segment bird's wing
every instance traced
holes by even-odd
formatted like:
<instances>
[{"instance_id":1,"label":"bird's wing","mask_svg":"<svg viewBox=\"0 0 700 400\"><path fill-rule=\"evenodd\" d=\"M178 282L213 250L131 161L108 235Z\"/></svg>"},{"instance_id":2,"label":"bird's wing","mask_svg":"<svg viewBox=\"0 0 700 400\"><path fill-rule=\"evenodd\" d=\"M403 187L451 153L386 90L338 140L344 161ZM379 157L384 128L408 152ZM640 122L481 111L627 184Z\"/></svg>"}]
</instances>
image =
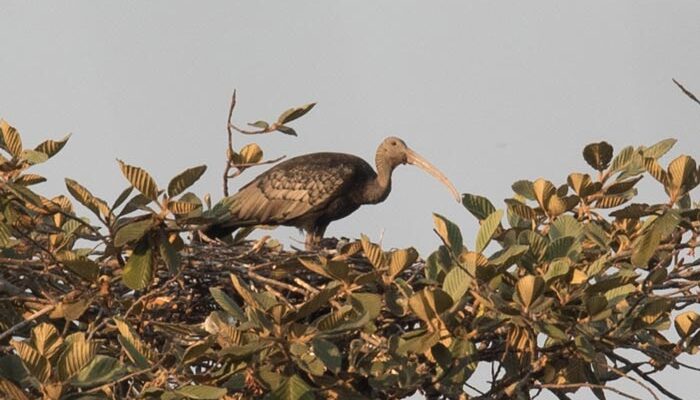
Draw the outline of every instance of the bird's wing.
<instances>
[{"instance_id":1,"label":"bird's wing","mask_svg":"<svg viewBox=\"0 0 700 400\"><path fill-rule=\"evenodd\" d=\"M233 219L238 223L247 224L282 224L324 207L330 201L336 196L341 194L345 188L353 184L358 167L352 163L336 161L331 164L321 163L300 163L287 165L283 168L273 168L257 178L230 198L229 210Z\"/></svg>"}]
</instances>

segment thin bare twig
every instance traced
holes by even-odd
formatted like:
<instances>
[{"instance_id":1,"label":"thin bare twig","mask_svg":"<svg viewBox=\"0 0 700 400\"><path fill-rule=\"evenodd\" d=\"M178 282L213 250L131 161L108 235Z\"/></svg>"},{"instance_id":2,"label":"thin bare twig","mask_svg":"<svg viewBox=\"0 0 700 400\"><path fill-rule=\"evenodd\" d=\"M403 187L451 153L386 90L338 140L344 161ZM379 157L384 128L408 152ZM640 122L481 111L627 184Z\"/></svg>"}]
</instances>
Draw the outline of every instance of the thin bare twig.
<instances>
[{"instance_id":1,"label":"thin bare twig","mask_svg":"<svg viewBox=\"0 0 700 400\"><path fill-rule=\"evenodd\" d=\"M681 90L686 95L695 102L699 104L700 104L700 100L691 92L688 90L681 84L677 81L677 80L673 79L672 80Z\"/></svg>"},{"instance_id":2,"label":"thin bare twig","mask_svg":"<svg viewBox=\"0 0 700 400\"><path fill-rule=\"evenodd\" d=\"M11 335L16 331L26 326L36 319L44 315L49 313L55 309L57 305L51 304L34 313L23 321L13 326L1 334L0 335L0 341L3 340Z\"/></svg>"},{"instance_id":3,"label":"thin bare twig","mask_svg":"<svg viewBox=\"0 0 700 400\"><path fill-rule=\"evenodd\" d=\"M626 398L634 400L643 400L643 399L630 395L620 390L613 387L602 385L586 383L559 384L537 384L537 382L534 386L539 388L552 389L575 389L584 387L586 388L607 390L615 393Z\"/></svg>"}]
</instances>

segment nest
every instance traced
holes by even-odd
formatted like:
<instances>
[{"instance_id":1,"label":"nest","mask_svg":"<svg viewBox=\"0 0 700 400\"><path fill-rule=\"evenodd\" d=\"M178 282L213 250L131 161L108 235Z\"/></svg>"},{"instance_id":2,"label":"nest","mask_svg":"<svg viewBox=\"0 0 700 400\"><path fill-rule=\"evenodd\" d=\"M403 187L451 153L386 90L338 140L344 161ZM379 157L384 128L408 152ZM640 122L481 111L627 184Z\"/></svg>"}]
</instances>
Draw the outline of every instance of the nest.
<instances>
[{"instance_id":1,"label":"nest","mask_svg":"<svg viewBox=\"0 0 700 400\"><path fill-rule=\"evenodd\" d=\"M0 332L28 338L32 322L47 315L52 319L62 318L95 327L103 327L113 317L130 319L137 323L157 326L194 325L201 324L218 307L210 292L210 288L220 288L233 298L243 302L233 288L230 276L235 276L253 292L269 292L279 300L295 308L302 304L331 280L304 267L300 259L316 260L342 260L355 272L362 274L373 271L371 263L359 253L359 242L350 243L346 240L326 239L318 252L298 251L284 251L276 242L263 239L257 242L247 241L234 245L192 242L181 252L182 262L179 271L169 271L165 265L158 265L151 285L142 292L131 290L119 282L122 269L113 258L100 264L100 275L96 282L89 282L52 260L30 260L2 259L3 267L0 271ZM402 276L408 281L422 276L424 264L419 261L402 271ZM99 329L93 328L94 333L100 336Z\"/></svg>"}]
</instances>

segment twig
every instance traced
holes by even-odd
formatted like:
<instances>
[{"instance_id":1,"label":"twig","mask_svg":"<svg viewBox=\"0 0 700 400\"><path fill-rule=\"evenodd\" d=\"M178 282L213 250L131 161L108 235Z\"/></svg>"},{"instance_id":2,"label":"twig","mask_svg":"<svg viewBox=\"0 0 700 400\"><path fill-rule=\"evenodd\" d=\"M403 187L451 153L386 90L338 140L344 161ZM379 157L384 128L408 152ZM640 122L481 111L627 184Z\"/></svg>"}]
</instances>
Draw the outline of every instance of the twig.
<instances>
[{"instance_id":1,"label":"twig","mask_svg":"<svg viewBox=\"0 0 700 400\"><path fill-rule=\"evenodd\" d=\"M662 393L668 397L675 400L683 400L666 389L654 379L650 377L645 373L637 366L629 360L624 357L617 354L613 352L605 352L611 358L621 362L630 367L630 369L643 379L651 384ZM653 394L653 391L645 385L629 376L625 374L620 375L623 376L636 382L645 388ZM620 374L618 370L611 368L613 372ZM657 398L656 396L653 397Z\"/></svg>"},{"instance_id":2,"label":"twig","mask_svg":"<svg viewBox=\"0 0 700 400\"><path fill-rule=\"evenodd\" d=\"M11 335L16 331L31 323L34 320L48 313L49 313L55 309L56 305L52 304L47 306L36 312L23 321L13 326L1 334L0 335L0 342L6 338Z\"/></svg>"},{"instance_id":3,"label":"twig","mask_svg":"<svg viewBox=\"0 0 700 400\"><path fill-rule=\"evenodd\" d=\"M297 287L278 281L273 279L262 276L252 271L248 271L247 274L249 277L260 282L279 287L299 294L306 295L306 291Z\"/></svg>"},{"instance_id":4,"label":"twig","mask_svg":"<svg viewBox=\"0 0 700 400\"><path fill-rule=\"evenodd\" d=\"M602 385L586 383L559 384L537 384L533 385L536 387L548 389L575 389L584 387L586 388L608 390L626 398L634 400L643 400L643 399L630 395L620 390L613 387Z\"/></svg>"},{"instance_id":5,"label":"twig","mask_svg":"<svg viewBox=\"0 0 700 400\"><path fill-rule=\"evenodd\" d=\"M695 102L699 104L700 104L700 100L692 93L689 91L681 84L677 81L677 80L673 79L672 80L681 90L686 95Z\"/></svg>"}]
</instances>

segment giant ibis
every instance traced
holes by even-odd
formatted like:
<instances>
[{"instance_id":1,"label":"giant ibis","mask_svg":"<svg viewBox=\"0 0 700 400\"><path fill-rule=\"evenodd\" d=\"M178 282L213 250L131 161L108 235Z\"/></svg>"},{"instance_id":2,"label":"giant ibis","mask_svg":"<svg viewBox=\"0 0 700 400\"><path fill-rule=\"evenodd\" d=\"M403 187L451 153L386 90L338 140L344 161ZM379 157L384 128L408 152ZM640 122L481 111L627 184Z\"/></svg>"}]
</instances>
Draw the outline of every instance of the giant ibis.
<instances>
[{"instance_id":1,"label":"giant ibis","mask_svg":"<svg viewBox=\"0 0 700 400\"><path fill-rule=\"evenodd\" d=\"M306 250L314 249L320 242L329 223L347 216L365 204L374 204L384 201L390 192L392 172L399 165L410 164L420 167L447 186L459 203L461 197L453 184L435 167L407 146L404 141L396 137L388 137L378 146L375 159L377 172L363 159L350 154L325 152L308 154L292 158L278 164L258 176L233 195L225 198L211 210L217 221L203 230L206 236L219 238L227 235L239 228L258 225L279 225L294 226L306 231Z\"/></svg>"}]
</instances>

